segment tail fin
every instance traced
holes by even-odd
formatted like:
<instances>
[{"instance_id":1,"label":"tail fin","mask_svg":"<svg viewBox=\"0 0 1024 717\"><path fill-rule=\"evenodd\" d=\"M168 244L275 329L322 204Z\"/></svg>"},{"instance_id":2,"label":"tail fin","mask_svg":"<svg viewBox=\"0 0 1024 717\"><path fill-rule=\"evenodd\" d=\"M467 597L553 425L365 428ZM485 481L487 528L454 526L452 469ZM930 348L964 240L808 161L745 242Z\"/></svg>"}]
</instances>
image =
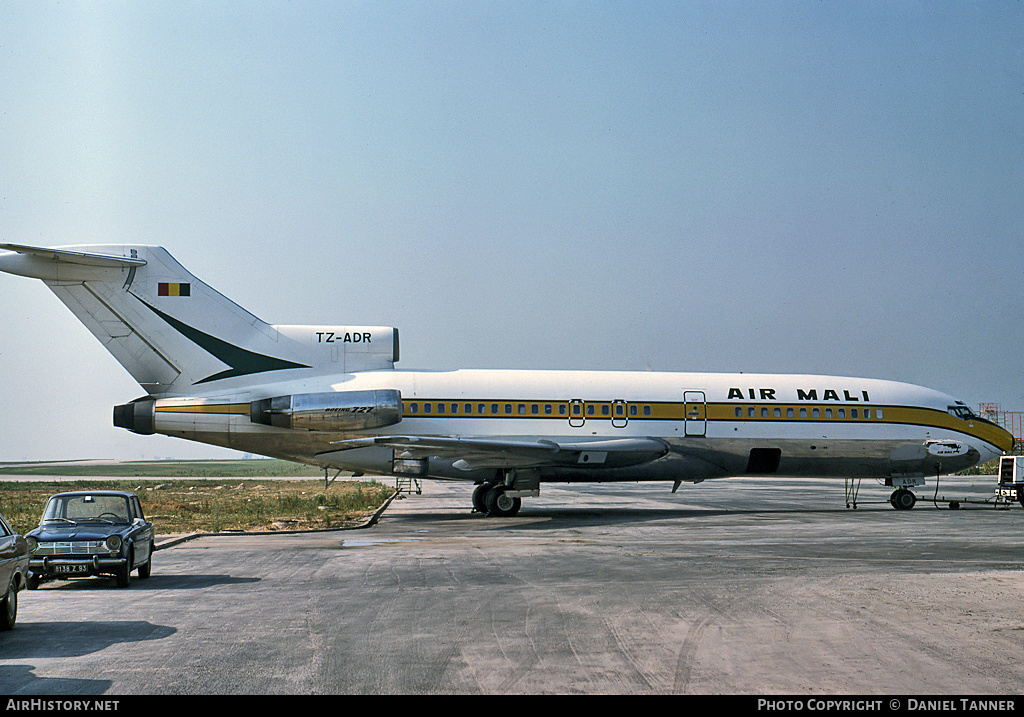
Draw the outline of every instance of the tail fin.
<instances>
[{"instance_id":1,"label":"tail fin","mask_svg":"<svg viewBox=\"0 0 1024 717\"><path fill-rule=\"evenodd\" d=\"M333 367L312 351L311 343L317 327L288 327L284 333L267 324L191 275L161 247L108 245L47 249L0 243L0 248L12 253L0 254L0 271L42 279L150 395L186 395L195 391L194 386L215 383L205 388L240 386L271 371L282 380L299 376L292 371L321 373ZM387 367L387 360L358 368ZM396 348L387 356L395 360ZM392 329L376 327L378 332Z\"/></svg>"}]
</instances>

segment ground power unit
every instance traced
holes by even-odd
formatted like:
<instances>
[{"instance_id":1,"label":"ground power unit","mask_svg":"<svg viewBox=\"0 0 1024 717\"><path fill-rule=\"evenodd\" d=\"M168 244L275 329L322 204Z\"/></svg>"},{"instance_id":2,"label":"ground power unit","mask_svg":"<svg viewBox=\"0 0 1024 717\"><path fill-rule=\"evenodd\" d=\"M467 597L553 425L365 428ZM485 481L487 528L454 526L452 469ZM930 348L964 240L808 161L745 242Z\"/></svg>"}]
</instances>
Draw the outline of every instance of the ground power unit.
<instances>
[{"instance_id":1,"label":"ground power unit","mask_svg":"<svg viewBox=\"0 0 1024 717\"><path fill-rule=\"evenodd\" d=\"M998 498L1009 501L1018 501L1024 507L1024 456L1003 456L1000 460L996 494Z\"/></svg>"}]
</instances>

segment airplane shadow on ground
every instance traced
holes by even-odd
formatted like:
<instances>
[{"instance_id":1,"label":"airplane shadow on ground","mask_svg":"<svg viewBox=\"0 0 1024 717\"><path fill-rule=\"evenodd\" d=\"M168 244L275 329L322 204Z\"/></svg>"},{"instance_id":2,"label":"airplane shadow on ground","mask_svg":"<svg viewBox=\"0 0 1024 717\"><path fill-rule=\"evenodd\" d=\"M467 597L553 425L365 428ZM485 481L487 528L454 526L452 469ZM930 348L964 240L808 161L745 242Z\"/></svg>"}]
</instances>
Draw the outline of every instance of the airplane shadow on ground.
<instances>
[{"instance_id":1,"label":"airplane shadow on ground","mask_svg":"<svg viewBox=\"0 0 1024 717\"><path fill-rule=\"evenodd\" d=\"M488 527L523 530L544 530L579 527L630 525L667 521L698 521L724 517L754 516L793 517L815 514L855 513L841 508L787 508L733 509L651 508L533 507L524 509L512 518L490 518L466 509L447 512L433 511L390 517L391 520L412 524L444 522L448 524L469 521Z\"/></svg>"},{"instance_id":2,"label":"airplane shadow on ground","mask_svg":"<svg viewBox=\"0 0 1024 717\"><path fill-rule=\"evenodd\" d=\"M73 658L95 653L120 644L126 645L165 638L176 633L176 628L143 621L90 621L79 622L19 622L17 628L4 636L2 656L4 660L17 660ZM0 669L0 691L8 695L40 695L103 694L112 686L109 680L37 677L32 671L36 668L29 664L1 664Z\"/></svg>"}]
</instances>

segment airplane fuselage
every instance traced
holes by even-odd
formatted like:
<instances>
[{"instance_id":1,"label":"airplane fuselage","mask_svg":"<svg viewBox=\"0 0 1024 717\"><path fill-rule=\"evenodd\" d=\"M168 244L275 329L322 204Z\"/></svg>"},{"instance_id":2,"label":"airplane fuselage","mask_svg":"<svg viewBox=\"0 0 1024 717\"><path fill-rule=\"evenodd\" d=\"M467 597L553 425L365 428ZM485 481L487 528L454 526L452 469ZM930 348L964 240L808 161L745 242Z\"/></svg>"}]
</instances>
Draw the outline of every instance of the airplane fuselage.
<instances>
[{"instance_id":1,"label":"airplane fuselage","mask_svg":"<svg viewBox=\"0 0 1024 717\"><path fill-rule=\"evenodd\" d=\"M877 477L947 473L991 459L1009 448L1004 430L977 417L947 394L908 384L874 379L804 375L497 370L419 371L386 370L277 383L199 396L161 398L153 402L153 432L329 467L376 474L393 474L397 449L387 445L353 445L353 438L372 436L421 436L582 443L653 437L665 443L664 453L634 464L593 450L586 465L564 464L537 467L541 481L692 480L744 475ZM399 421L381 428L357 431L306 430L268 426L253 420L253 403L273 397L355 393L382 390L398 391L401 400ZM499 460L450 460L440 451L416 467L423 477L486 481L501 464Z\"/></svg>"}]
</instances>

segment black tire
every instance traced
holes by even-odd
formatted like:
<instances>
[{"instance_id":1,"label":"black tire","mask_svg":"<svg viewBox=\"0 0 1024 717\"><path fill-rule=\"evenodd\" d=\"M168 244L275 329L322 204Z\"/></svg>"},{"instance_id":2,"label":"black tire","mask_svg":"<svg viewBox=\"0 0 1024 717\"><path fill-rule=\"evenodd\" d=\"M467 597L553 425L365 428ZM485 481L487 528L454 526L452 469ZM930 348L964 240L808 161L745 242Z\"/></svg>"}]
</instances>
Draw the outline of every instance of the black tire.
<instances>
[{"instance_id":1,"label":"black tire","mask_svg":"<svg viewBox=\"0 0 1024 717\"><path fill-rule=\"evenodd\" d=\"M29 590L35 590L40 586L41 580L39 576L34 574L30 574L26 581L26 588Z\"/></svg>"},{"instance_id":2,"label":"black tire","mask_svg":"<svg viewBox=\"0 0 1024 717\"><path fill-rule=\"evenodd\" d=\"M147 561L144 565L138 567L137 574L140 579L146 579L150 577L151 573L153 557L153 545L151 542L149 553L149 557Z\"/></svg>"},{"instance_id":3,"label":"black tire","mask_svg":"<svg viewBox=\"0 0 1024 717\"><path fill-rule=\"evenodd\" d=\"M900 489L895 491L890 498L891 505L898 510L909 510L913 508L916 503L916 497L913 492L906 489Z\"/></svg>"},{"instance_id":4,"label":"black tire","mask_svg":"<svg viewBox=\"0 0 1024 717\"><path fill-rule=\"evenodd\" d=\"M513 498L506 495L505 487L499 484L488 491L485 498L488 517L510 517L516 515L519 511L521 507L521 499L517 497Z\"/></svg>"},{"instance_id":5,"label":"black tire","mask_svg":"<svg viewBox=\"0 0 1024 717\"><path fill-rule=\"evenodd\" d=\"M472 495L472 502L474 510L479 513L486 515L487 511L486 500L486 495L490 489L494 487L493 484L487 483L482 483L475 488Z\"/></svg>"},{"instance_id":6,"label":"black tire","mask_svg":"<svg viewBox=\"0 0 1024 717\"><path fill-rule=\"evenodd\" d=\"M125 564L117 569L116 576L117 586L120 588L126 588L130 586L131 580L132 557L131 554Z\"/></svg>"},{"instance_id":7,"label":"black tire","mask_svg":"<svg viewBox=\"0 0 1024 717\"><path fill-rule=\"evenodd\" d=\"M7 589L6 594L0 604L0 630L4 631L13 629L15 625L17 617L18 599L18 588L13 577Z\"/></svg>"}]
</instances>

